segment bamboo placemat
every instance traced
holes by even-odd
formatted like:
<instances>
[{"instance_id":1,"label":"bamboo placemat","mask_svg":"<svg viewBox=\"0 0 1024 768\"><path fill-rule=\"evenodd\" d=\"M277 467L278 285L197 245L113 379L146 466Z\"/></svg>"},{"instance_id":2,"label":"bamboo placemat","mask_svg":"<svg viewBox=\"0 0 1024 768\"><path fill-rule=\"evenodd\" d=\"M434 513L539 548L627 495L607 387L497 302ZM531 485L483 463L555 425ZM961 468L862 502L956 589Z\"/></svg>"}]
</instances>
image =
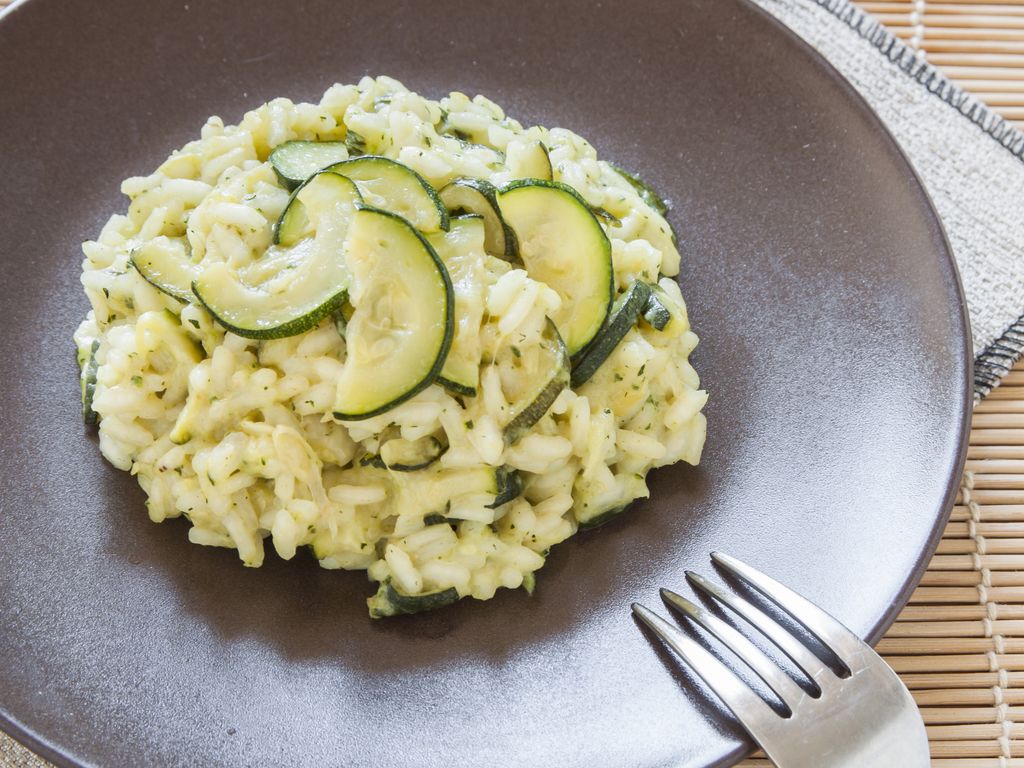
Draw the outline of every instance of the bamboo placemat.
<instances>
[{"instance_id":1,"label":"bamboo placemat","mask_svg":"<svg viewBox=\"0 0 1024 768\"><path fill-rule=\"evenodd\" d=\"M925 717L935 768L1024 768L1024 360L974 411L966 472L950 522L920 586L878 648L911 689ZM906 0L858 3L962 85L1024 129L1024 0ZM45 768L48 764L0 733L0 768ZM761 758L743 762L745 768L763 768L770 764ZM12 1L0 0L0 10Z\"/></svg>"}]
</instances>

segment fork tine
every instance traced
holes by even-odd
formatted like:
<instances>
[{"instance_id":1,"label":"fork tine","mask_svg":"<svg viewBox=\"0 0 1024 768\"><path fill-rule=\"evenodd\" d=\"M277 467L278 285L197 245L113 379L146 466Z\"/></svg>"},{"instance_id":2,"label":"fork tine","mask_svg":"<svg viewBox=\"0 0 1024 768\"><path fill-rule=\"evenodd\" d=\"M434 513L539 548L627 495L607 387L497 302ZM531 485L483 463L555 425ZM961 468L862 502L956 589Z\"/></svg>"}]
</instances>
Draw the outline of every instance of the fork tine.
<instances>
[{"instance_id":1,"label":"fork tine","mask_svg":"<svg viewBox=\"0 0 1024 768\"><path fill-rule=\"evenodd\" d=\"M782 720L761 698L730 670L702 646L653 612L638 603L633 603L631 607L634 614L641 620L663 641L673 649L704 681L725 704L756 741L761 742L761 736L769 726Z\"/></svg>"},{"instance_id":2,"label":"fork tine","mask_svg":"<svg viewBox=\"0 0 1024 768\"><path fill-rule=\"evenodd\" d=\"M691 571L686 571L686 576L694 587L725 606L744 619L756 628L786 654L819 688L823 688L832 677L831 672L825 664L784 628L755 606Z\"/></svg>"},{"instance_id":3,"label":"fork tine","mask_svg":"<svg viewBox=\"0 0 1024 768\"><path fill-rule=\"evenodd\" d=\"M711 558L722 567L770 599L817 637L847 666L860 655L865 645L857 636L835 619L805 598L754 568L733 557L720 552L712 552Z\"/></svg>"},{"instance_id":4,"label":"fork tine","mask_svg":"<svg viewBox=\"0 0 1024 768\"><path fill-rule=\"evenodd\" d=\"M792 713L807 694L765 654L738 631L706 609L667 589L661 589L661 595L671 606L676 608L717 638L759 676L779 697Z\"/></svg>"}]
</instances>

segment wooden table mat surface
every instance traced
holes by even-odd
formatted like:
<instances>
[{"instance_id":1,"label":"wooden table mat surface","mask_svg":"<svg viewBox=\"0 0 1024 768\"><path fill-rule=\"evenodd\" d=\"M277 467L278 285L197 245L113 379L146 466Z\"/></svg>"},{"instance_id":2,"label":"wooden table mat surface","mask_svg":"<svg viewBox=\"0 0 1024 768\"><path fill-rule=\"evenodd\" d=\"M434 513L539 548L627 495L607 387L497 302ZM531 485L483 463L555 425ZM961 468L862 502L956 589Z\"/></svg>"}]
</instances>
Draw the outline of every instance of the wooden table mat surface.
<instances>
[{"instance_id":1,"label":"wooden table mat surface","mask_svg":"<svg viewBox=\"0 0 1024 768\"><path fill-rule=\"evenodd\" d=\"M908 684L921 709L928 728L935 768L1024 768L1024 367L1024 362L976 409L971 430L968 463L957 502L943 538L917 591L877 648ZM904 0L858 3L962 85L1024 129L1024 0ZM50 765L0 733L0 768L41 768ZM769 766L762 758L743 762L745 768ZM0 0L1 10L11 0Z\"/></svg>"}]
</instances>

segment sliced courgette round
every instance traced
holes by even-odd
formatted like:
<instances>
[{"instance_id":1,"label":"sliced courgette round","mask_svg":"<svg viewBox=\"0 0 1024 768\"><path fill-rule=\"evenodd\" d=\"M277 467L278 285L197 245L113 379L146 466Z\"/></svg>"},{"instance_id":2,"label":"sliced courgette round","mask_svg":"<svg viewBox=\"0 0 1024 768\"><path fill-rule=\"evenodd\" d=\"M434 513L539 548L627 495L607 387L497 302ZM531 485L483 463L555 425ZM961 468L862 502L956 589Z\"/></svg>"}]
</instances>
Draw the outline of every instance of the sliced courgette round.
<instances>
[{"instance_id":1,"label":"sliced courgette round","mask_svg":"<svg viewBox=\"0 0 1024 768\"><path fill-rule=\"evenodd\" d=\"M390 470L404 472L417 471L430 466L444 453L445 447L439 439L433 436L426 436L413 440L408 440L399 437L388 440L380 446L379 453L368 462L364 459L364 463L370 463Z\"/></svg>"},{"instance_id":2,"label":"sliced courgette round","mask_svg":"<svg viewBox=\"0 0 1024 768\"><path fill-rule=\"evenodd\" d=\"M321 171L312 177L296 191L278 223L278 237L286 246L270 248L261 259L241 272L221 262L207 266L193 284L193 291L199 300L221 325L237 335L258 339L280 338L305 332L339 309L345 300L351 276L342 256L342 244L361 197L353 182L336 174Z\"/></svg>"},{"instance_id":3,"label":"sliced courgette round","mask_svg":"<svg viewBox=\"0 0 1024 768\"><path fill-rule=\"evenodd\" d=\"M503 466L496 469L495 476L498 490L494 501L486 506L491 509L495 509L519 497L524 489L524 483L518 470L508 466Z\"/></svg>"},{"instance_id":4,"label":"sliced courgette round","mask_svg":"<svg viewBox=\"0 0 1024 768\"><path fill-rule=\"evenodd\" d=\"M553 180L552 166L547 148L539 139L525 143L515 142L510 144L507 150L507 165L514 178L523 179Z\"/></svg>"},{"instance_id":5,"label":"sliced courgette round","mask_svg":"<svg viewBox=\"0 0 1024 768\"><path fill-rule=\"evenodd\" d=\"M452 588L434 593L415 595L406 595L397 591L388 581L380 585L376 594L367 600L371 618L380 618L408 614L413 614L437 609L449 605L458 601L459 595L456 589Z\"/></svg>"},{"instance_id":6,"label":"sliced courgette round","mask_svg":"<svg viewBox=\"0 0 1024 768\"><path fill-rule=\"evenodd\" d=\"M595 338L584 354L574 363L571 375L571 387L576 388L582 385L593 375L609 356L629 330L636 324L638 318L648 305L652 293L650 285L641 281L636 281L620 296L616 299L606 325Z\"/></svg>"},{"instance_id":7,"label":"sliced courgette round","mask_svg":"<svg viewBox=\"0 0 1024 768\"><path fill-rule=\"evenodd\" d=\"M403 164L381 156L365 155L334 164L327 169L350 178L355 182L368 205L397 214L425 233L448 229L449 223L447 211L433 187L423 177Z\"/></svg>"},{"instance_id":8,"label":"sliced courgette round","mask_svg":"<svg viewBox=\"0 0 1024 768\"><path fill-rule=\"evenodd\" d=\"M517 263L519 259L516 235L503 219L498 205L496 188L485 180L463 177L453 181L440 190L440 199L451 213L467 213L481 216L484 222L485 236L484 248L489 253Z\"/></svg>"},{"instance_id":9,"label":"sliced courgette round","mask_svg":"<svg viewBox=\"0 0 1024 768\"><path fill-rule=\"evenodd\" d=\"M558 182L526 179L511 182L499 191L498 202L502 215L517 234L520 256L530 276L545 283L560 295L563 303L553 319L571 355L576 355L587 347L604 324L612 303L614 284L610 242L586 203L572 187Z\"/></svg>"},{"instance_id":10,"label":"sliced courgette round","mask_svg":"<svg viewBox=\"0 0 1024 768\"><path fill-rule=\"evenodd\" d=\"M192 262L185 240L180 238L169 238L165 236L158 236L146 242L131 252L130 262L145 280L163 292L184 303L190 302L193 298L191 287L200 272L200 268Z\"/></svg>"},{"instance_id":11,"label":"sliced courgette round","mask_svg":"<svg viewBox=\"0 0 1024 768\"><path fill-rule=\"evenodd\" d=\"M506 444L513 444L526 434L547 412L563 389L570 384L570 360L568 351L554 323L549 319L536 355L515 354L515 348L510 344L505 344L496 355L494 364L508 367L510 375L502 376L506 396L512 405L510 419L504 427L504 437ZM508 381L519 382L510 392Z\"/></svg>"},{"instance_id":12,"label":"sliced courgette round","mask_svg":"<svg viewBox=\"0 0 1024 768\"><path fill-rule=\"evenodd\" d=\"M671 305L662 288L656 284L650 286L651 292L648 302L643 312L644 319L656 330L660 331L664 330L672 318Z\"/></svg>"},{"instance_id":13,"label":"sliced courgette round","mask_svg":"<svg viewBox=\"0 0 1024 768\"><path fill-rule=\"evenodd\" d=\"M316 235L329 236L335 245L340 245L356 204L363 201L358 189L353 181L342 175L328 171L320 171L315 173L294 190L274 227L274 243L286 247L291 246L303 239Z\"/></svg>"},{"instance_id":14,"label":"sliced courgette round","mask_svg":"<svg viewBox=\"0 0 1024 768\"><path fill-rule=\"evenodd\" d=\"M98 366L97 353L101 342L97 339L93 339L89 345L80 349L78 356L81 373L81 397L83 420L86 425L95 425L98 421L98 414L94 411L92 406L98 377Z\"/></svg>"},{"instance_id":15,"label":"sliced courgette round","mask_svg":"<svg viewBox=\"0 0 1024 768\"><path fill-rule=\"evenodd\" d=\"M595 217L604 221L607 226L622 226L622 220L604 208L599 206L590 206L591 211Z\"/></svg>"},{"instance_id":16,"label":"sliced courgette round","mask_svg":"<svg viewBox=\"0 0 1024 768\"><path fill-rule=\"evenodd\" d=\"M339 380L334 412L338 420L364 419L385 412L431 385L442 369L452 341L454 325L454 299L452 283L441 260L423 236L399 215L363 206L354 215L344 247L345 259L352 276L351 303L355 309L345 328L347 357Z\"/></svg>"},{"instance_id":17,"label":"sliced courgette round","mask_svg":"<svg viewBox=\"0 0 1024 768\"><path fill-rule=\"evenodd\" d=\"M668 225L672 244L677 245L678 239L673 226L667 219L669 207L657 192L649 185L637 176L609 162L608 165L633 187L645 203L664 218Z\"/></svg>"},{"instance_id":18,"label":"sliced courgette round","mask_svg":"<svg viewBox=\"0 0 1024 768\"><path fill-rule=\"evenodd\" d=\"M643 475L636 474L616 475L614 485L610 488L600 488L578 482L573 491L574 503L572 510L581 530L591 529L609 522L620 515L629 508L636 499L647 497L649 492Z\"/></svg>"},{"instance_id":19,"label":"sliced courgette round","mask_svg":"<svg viewBox=\"0 0 1024 768\"><path fill-rule=\"evenodd\" d=\"M455 327L453 331L453 340L438 381L448 389L467 396L475 396L478 383L482 350L480 331L483 314L484 278L483 261L485 222L479 215L451 217L449 231L431 234L427 238L447 269L453 286Z\"/></svg>"},{"instance_id":20,"label":"sliced courgette round","mask_svg":"<svg viewBox=\"0 0 1024 768\"><path fill-rule=\"evenodd\" d=\"M344 141L317 142L313 141L293 140L282 143L273 149L268 158L283 186L291 190L303 183L314 173L349 157L348 149Z\"/></svg>"}]
</instances>

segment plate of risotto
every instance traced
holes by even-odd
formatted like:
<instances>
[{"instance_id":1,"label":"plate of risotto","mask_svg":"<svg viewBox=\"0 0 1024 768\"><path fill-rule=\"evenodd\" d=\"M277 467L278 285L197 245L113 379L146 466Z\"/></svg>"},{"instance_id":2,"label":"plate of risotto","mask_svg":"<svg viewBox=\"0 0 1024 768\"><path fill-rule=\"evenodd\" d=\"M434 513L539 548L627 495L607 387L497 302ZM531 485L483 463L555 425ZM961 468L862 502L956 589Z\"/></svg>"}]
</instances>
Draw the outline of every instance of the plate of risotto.
<instances>
[{"instance_id":1,"label":"plate of risotto","mask_svg":"<svg viewBox=\"0 0 1024 768\"><path fill-rule=\"evenodd\" d=\"M648 766L727 764L747 748L733 727L699 709L686 680L638 632L627 610L721 547L770 570L870 638L880 636L916 582L956 493L951 481L963 458L970 350L957 275L939 223L911 168L867 106L803 44L746 2L644 3L644 14L622 8L504 9L486 4L446 9L386 3L372 12L317 0L297 15L283 3L112 3L108 11L30 0L0 16L0 59L9 77L0 146L11 183L0 192L7 213L4 425L0 506L0 727L58 765ZM33 64L37 42L75 35Z\"/></svg>"}]
</instances>

